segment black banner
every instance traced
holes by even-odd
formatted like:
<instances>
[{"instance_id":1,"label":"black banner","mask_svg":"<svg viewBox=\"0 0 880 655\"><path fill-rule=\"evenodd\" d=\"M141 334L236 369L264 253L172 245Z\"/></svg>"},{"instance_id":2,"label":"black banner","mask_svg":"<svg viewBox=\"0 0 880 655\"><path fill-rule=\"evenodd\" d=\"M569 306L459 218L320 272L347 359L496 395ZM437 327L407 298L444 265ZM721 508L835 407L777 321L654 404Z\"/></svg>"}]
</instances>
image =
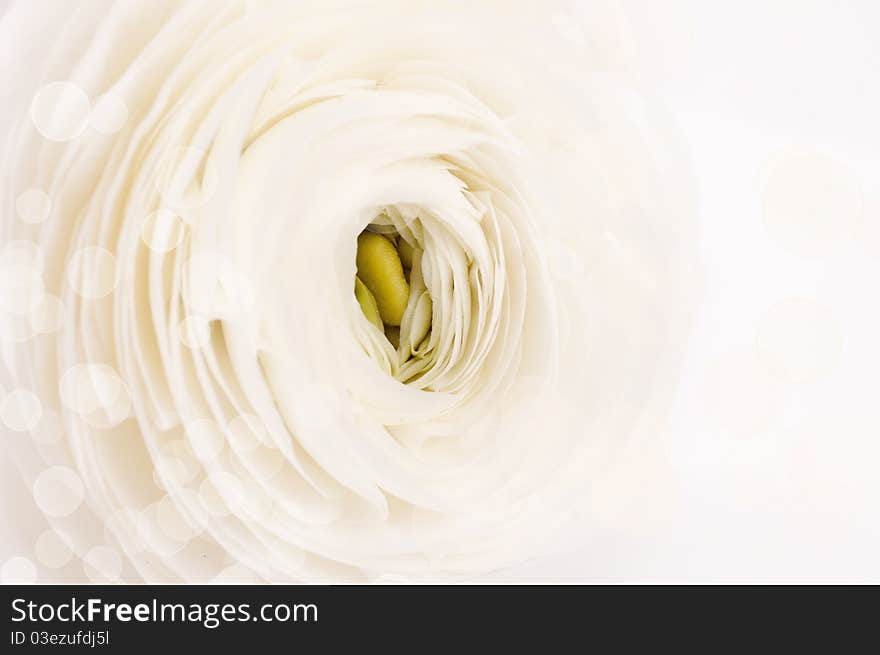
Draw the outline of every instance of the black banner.
<instances>
[{"instance_id":1,"label":"black banner","mask_svg":"<svg viewBox=\"0 0 880 655\"><path fill-rule=\"evenodd\" d=\"M805 637L814 647L823 643L837 651L844 642L872 634L878 607L877 588L786 587L460 586L337 586L51 586L0 586L5 624L2 652L26 652L38 648L92 648L110 652L170 648L175 652L189 645L203 649L295 649L307 644L329 648L356 645L414 652L441 644L468 652L474 636L500 643L546 645L540 652L580 649L612 640L618 647L629 643L698 641L708 648L722 643L750 645L759 634L762 644L788 645ZM564 639L573 648L549 648Z\"/></svg>"}]
</instances>

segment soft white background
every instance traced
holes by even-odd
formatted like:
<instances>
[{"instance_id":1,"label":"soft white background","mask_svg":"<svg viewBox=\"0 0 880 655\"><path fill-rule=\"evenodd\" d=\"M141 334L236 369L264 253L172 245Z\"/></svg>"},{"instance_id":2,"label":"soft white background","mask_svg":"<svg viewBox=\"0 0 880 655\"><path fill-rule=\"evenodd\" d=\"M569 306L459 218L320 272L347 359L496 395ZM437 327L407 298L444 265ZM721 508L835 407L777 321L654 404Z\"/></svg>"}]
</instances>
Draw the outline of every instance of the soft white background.
<instances>
[{"instance_id":1,"label":"soft white background","mask_svg":"<svg viewBox=\"0 0 880 655\"><path fill-rule=\"evenodd\" d=\"M880 371L880 316L876 286L880 271L880 4L872 0L782 0L731 2L696 0L622 0L645 76L676 118L692 160L699 201L703 294L667 436L644 480L635 469L623 482L639 492L610 493L608 505L588 544L573 552L489 576L496 581L731 582L817 581L880 581L880 405L877 400ZM2 494L0 559L32 553L34 538L45 526L9 524L10 509L33 502L9 463L0 455Z\"/></svg>"},{"instance_id":2,"label":"soft white background","mask_svg":"<svg viewBox=\"0 0 880 655\"><path fill-rule=\"evenodd\" d=\"M668 438L668 475L647 481L650 507L614 506L606 527L587 548L494 577L501 580L754 582L795 581L880 581L880 310L880 4L869 0L781 0L730 2L695 0L623 0L646 75L676 117L690 151L699 194L704 291ZM784 371L810 378L793 384Z\"/></svg>"}]
</instances>

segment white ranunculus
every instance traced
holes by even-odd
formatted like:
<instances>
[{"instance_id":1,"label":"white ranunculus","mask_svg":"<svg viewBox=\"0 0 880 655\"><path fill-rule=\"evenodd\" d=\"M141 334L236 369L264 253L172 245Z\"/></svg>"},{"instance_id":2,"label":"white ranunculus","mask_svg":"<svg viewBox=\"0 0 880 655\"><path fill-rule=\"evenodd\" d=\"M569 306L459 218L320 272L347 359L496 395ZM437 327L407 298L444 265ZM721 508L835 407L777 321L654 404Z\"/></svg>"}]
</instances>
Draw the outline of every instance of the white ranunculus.
<instances>
[{"instance_id":1,"label":"white ranunculus","mask_svg":"<svg viewBox=\"0 0 880 655\"><path fill-rule=\"evenodd\" d=\"M15 456L51 526L82 560L90 580L202 581L234 577L270 581L438 579L496 569L548 551L564 539L589 535L597 513L607 518L609 496L652 483L630 473L655 455L689 309L692 228L682 164L663 114L641 88L622 17L608 2L408 1L150 2L95 0L62 9L54 2L18 2L7 11L0 30L12 93L3 115L2 350L6 369L2 413ZM417 371L402 372L392 347L362 313L352 293L357 235L381 213L385 223L423 246L420 273L433 301L430 355ZM51 533L41 548L62 543Z\"/></svg>"}]
</instances>

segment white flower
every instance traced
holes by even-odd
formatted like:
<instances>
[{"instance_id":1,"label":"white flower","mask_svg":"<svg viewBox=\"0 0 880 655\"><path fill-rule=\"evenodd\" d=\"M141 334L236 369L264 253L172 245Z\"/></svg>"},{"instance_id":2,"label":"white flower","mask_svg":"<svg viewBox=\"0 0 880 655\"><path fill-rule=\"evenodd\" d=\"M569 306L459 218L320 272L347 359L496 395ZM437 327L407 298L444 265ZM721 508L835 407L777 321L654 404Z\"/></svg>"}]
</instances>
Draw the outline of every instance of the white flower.
<instances>
[{"instance_id":1,"label":"white flower","mask_svg":"<svg viewBox=\"0 0 880 655\"><path fill-rule=\"evenodd\" d=\"M15 439L14 454L40 482L38 503L80 557L100 551L113 566L85 566L89 578L199 582L235 565L264 581L368 579L389 575L418 579L489 571L550 550L573 525L589 534L594 503L612 488L619 458L651 450L674 380L672 375L688 317L691 225L681 165L660 111L639 92L618 17L604 3L388 2L92 2L61 28L58 7L20 2L8 11L0 35L21 60L3 148L4 203L24 216L4 215L4 354L10 388L29 391L28 403L8 409L14 429L53 416L62 438ZM401 332L421 357L405 361L361 311L353 293L357 236L367 225L399 234L419 250L419 278ZM23 23L53 35L36 49L23 42Z\"/></svg>"}]
</instances>

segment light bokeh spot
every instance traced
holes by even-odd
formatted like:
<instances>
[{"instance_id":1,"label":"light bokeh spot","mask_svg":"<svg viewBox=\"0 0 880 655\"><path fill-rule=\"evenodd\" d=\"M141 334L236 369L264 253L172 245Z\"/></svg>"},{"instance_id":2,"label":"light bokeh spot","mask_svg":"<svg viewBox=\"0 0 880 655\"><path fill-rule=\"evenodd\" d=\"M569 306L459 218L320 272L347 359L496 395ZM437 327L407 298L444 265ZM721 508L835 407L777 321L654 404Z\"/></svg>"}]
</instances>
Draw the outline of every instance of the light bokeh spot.
<instances>
[{"instance_id":1,"label":"light bokeh spot","mask_svg":"<svg viewBox=\"0 0 880 655\"><path fill-rule=\"evenodd\" d=\"M32 326L30 319L30 315L22 315L0 310L0 340L10 343L23 343L33 338L36 334Z\"/></svg>"},{"instance_id":2,"label":"light bokeh spot","mask_svg":"<svg viewBox=\"0 0 880 655\"><path fill-rule=\"evenodd\" d=\"M229 423L227 427L227 434L229 438L230 444L233 449L240 452L249 452L268 442L267 430L261 419L257 416L252 414L242 414L233 418Z\"/></svg>"},{"instance_id":3,"label":"light bokeh spot","mask_svg":"<svg viewBox=\"0 0 880 655\"><path fill-rule=\"evenodd\" d=\"M242 517L246 521L251 522L262 523L268 520L272 514L274 507L274 502L270 495L263 489L259 482L253 480L242 484L242 498L240 506Z\"/></svg>"},{"instance_id":4,"label":"light bokeh spot","mask_svg":"<svg viewBox=\"0 0 880 655\"><path fill-rule=\"evenodd\" d=\"M44 409L39 421L31 430L31 436L36 443L42 445L49 445L60 442L64 436L64 429L63 422L59 413L54 410L48 409Z\"/></svg>"},{"instance_id":5,"label":"light bokeh spot","mask_svg":"<svg viewBox=\"0 0 880 655\"><path fill-rule=\"evenodd\" d=\"M215 421L210 419L198 419L186 423L185 430L188 443L196 457L203 462L211 461L220 455L224 449L225 443L223 431Z\"/></svg>"},{"instance_id":6,"label":"light bokeh spot","mask_svg":"<svg viewBox=\"0 0 880 655\"><path fill-rule=\"evenodd\" d=\"M38 507L46 514L53 517L59 517L68 516L78 509L84 499L85 490L79 475L69 467L57 465L49 468L42 472L36 479L33 486L34 499Z\"/></svg>"},{"instance_id":7,"label":"light bokeh spot","mask_svg":"<svg viewBox=\"0 0 880 655\"><path fill-rule=\"evenodd\" d=\"M119 273L115 256L105 248L93 246L84 248L76 253L71 259L67 268L67 278L70 285L78 295L86 299L97 299L105 297L114 291L119 281Z\"/></svg>"},{"instance_id":8,"label":"light bokeh spot","mask_svg":"<svg viewBox=\"0 0 880 655\"><path fill-rule=\"evenodd\" d=\"M179 552L186 546L187 542L172 538L164 532L157 518L158 503L152 503L137 515L136 523L139 540L145 551L149 551L163 557L169 557Z\"/></svg>"},{"instance_id":9,"label":"light bokeh spot","mask_svg":"<svg viewBox=\"0 0 880 655\"><path fill-rule=\"evenodd\" d=\"M94 583L111 583L118 582L121 576L123 563L120 555L116 549L106 545L98 545L88 550L83 558L84 570L88 578Z\"/></svg>"},{"instance_id":10,"label":"light bokeh spot","mask_svg":"<svg viewBox=\"0 0 880 655\"><path fill-rule=\"evenodd\" d=\"M189 490L179 492L181 495L192 496L192 498L188 497L185 509L171 497L166 494L156 505L156 522L162 532L168 537L177 541L186 542L191 540L203 532L209 518L198 499L196 492Z\"/></svg>"},{"instance_id":11,"label":"light bokeh spot","mask_svg":"<svg viewBox=\"0 0 880 655\"><path fill-rule=\"evenodd\" d=\"M830 310L811 300L791 299L782 302L773 307L764 318L759 328L757 339L757 355L772 375L787 382L800 383L815 381L830 372L839 360L842 348L842 336L839 324Z\"/></svg>"},{"instance_id":12,"label":"light bokeh spot","mask_svg":"<svg viewBox=\"0 0 880 655\"><path fill-rule=\"evenodd\" d=\"M35 552L37 559L42 565L52 569L61 568L70 562L74 555L69 538L68 536L55 529L50 528L42 533L37 539L35 545Z\"/></svg>"},{"instance_id":13,"label":"light bokeh spot","mask_svg":"<svg viewBox=\"0 0 880 655\"><path fill-rule=\"evenodd\" d=\"M30 324L36 334L46 334L53 333L59 330L64 323L65 313L64 304L57 295L47 293L42 295L41 300L29 311L29 318Z\"/></svg>"},{"instance_id":14,"label":"light bokeh spot","mask_svg":"<svg viewBox=\"0 0 880 655\"><path fill-rule=\"evenodd\" d=\"M27 315L38 306L42 299L45 291L41 272L36 268L29 266L3 266L0 270L0 311L18 315Z\"/></svg>"},{"instance_id":15,"label":"light bokeh spot","mask_svg":"<svg viewBox=\"0 0 880 655\"><path fill-rule=\"evenodd\" d=\"M38 245L32 241L26 240L17 240L6 243L0 253L0 267L18 267L31 268L42 272L44 264L44 257L42 251Z\"/></svg>"},{"instance_id":16,"label":"light bokeh spot","mask_svg":"<svg viewBox=\"0 0 880 655\"><path fill-rule=\"evenodd\" d=\"M0 420L11 430L21 432L30 430L37 426L42 416L43 410L41 400L32 392L25 389L13 389L0 402Z\"/></svg>"},{"instance_id":17,"label":"light bokeh spot","mask_svg":"<svg viewBox=\"0 0 880 655\"><path fill-rule=\"evenodd\" d=\"M161 208L151 213L144 222L141 229L141 237L145 244L153 251L159 253L166 253L175 249L182 241L186 227L185 222L176 212L166 208Z\"/></svg>"},{"instance_id":18,"label":"light bokeh spot","mask_svg":"<svg viewBox=\"0 0 880 655\"><path fill-rule=\"evenodd\" d=\"M129 417L132 404L129 390L114 368L105 364L78 364L69 369L61 376L59 389L62 402L66 408L78 414L94 427L101 428L113 427Z\"/></svg>"},{"instance_id":19,"label":"light bokeh spot","mask_svg":"<svg viewBox=\"0 0 880 655\"><path fill-rule=\"evenodd\" d=\"M18 216L23 222L31 224L37 224L41 223L47 219L51 212L52 204L51 199L47 193L41 189L37 188L29 188L24 191L17 197L16 204L16 212Z\"/></svg>"},{"instance_id":20,"label":"light bokeh spot","mask_svg":"<svg viewBox=\"0 0 880 655\"><path fill-rule=\"evenodd\" d=\"M189 443L181 439L163 445L154 466L154 480L159 487L170 491L169 487L174 488L181 487L195 478L201 470L201 465Z\"/></svg>"},{"instance_id":21,"label":"light bokeh spot","mask_svg":"<svg viewBox=\"0 0 880 655\"><path fill-rule=\"evenodd\" d=\"M88 122L91 109L91 103L85 91L74 83L65 81L58 81L47 84L37 91L31 103L30 113L33 124L43 137L52 141L65 142L76 138L83 132Z\"/></svg>"}]
</instances>

